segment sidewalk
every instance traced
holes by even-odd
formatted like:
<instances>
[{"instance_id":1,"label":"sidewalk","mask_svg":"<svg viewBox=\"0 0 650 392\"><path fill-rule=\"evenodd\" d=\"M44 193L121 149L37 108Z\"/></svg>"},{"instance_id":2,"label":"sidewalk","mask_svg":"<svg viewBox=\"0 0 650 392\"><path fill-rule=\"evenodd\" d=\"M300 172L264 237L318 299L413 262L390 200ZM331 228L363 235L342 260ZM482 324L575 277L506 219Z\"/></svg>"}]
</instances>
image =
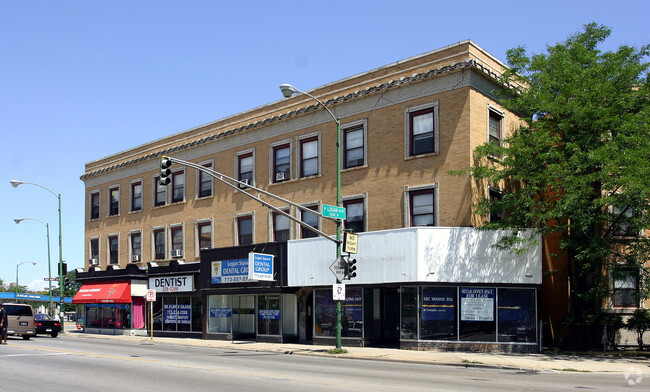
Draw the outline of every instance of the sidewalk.
<instances>
[{"instance_id":1,"label":"sidewalk","mask_svg":"<svg viewBox=\"0 0 650 392\"><path fill-rule=\"evenodd\" d=\"M519 370L532 372L539 371L558 371L632 373L650 375L650 360L643 358L623 358L542 354L502 354L474 352L421 351L367 347L343 347L348 353L335 355L326 353L334 346L321 346L302 344L268 343L241 341L208 340L184 338L153 337L153 342L150 337L137 336L88 334L77 331L68 331L61 337L108 339L117 339L139 343L168 344L254 351L280 353L288 355L307 355L357 359L389 361L472 367L487 367Z\"/></svg>"}]
</instances>

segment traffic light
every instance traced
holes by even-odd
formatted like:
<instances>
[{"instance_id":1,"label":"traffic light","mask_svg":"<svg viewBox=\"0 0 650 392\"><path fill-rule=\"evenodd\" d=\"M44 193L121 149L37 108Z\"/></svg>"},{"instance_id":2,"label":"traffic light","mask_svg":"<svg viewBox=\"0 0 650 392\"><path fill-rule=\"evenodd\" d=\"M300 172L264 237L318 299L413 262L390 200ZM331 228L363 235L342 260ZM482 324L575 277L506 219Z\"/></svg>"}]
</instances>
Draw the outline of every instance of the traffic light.
<instances>
[{"instance_id":1,"label":"traffic light","mask_svg":"<svg viewBox=\"0 0 650 392\"><path fill-rule=\"evenodd\" d=\"M66 276L63 277L63 281L61 285L61 286L63 290L68 290L70 286L70 278Z\"/></svg>"},{"instance_id":2,"label":"traffic light","mask_svg":"<svg viewBox=\"0 0 650 392\"><path fill-rule=\"evenodd\" d=\"M356 272L357 268L356 264L357 260L355 259L348 259L348 260L345 264L345 276L347 279L351 279L357 276Z\"/></svg>"},{"instance_id":3,"label":"traffic light","mask_svg":"<svg viewBox=\"0 0 650 392\"><path fill-rule=\"evenodd\" d=\"M163 156L161 159L160 164L160 173L159 184L163 186L164 186L168 185L171 181L171 169L169 169L172 164L172 162L167 156Z\"/></svg>"}]
</instances>

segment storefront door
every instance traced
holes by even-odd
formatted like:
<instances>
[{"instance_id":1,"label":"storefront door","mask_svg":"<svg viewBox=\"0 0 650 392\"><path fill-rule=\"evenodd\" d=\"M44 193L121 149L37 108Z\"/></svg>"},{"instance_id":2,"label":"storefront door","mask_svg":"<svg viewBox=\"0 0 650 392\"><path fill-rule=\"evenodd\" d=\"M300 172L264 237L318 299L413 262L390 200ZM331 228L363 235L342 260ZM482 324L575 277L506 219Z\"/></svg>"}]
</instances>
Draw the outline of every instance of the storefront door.
<instances>
[{"instance_id":1,"label":"storefront door","mask_svg":"<svg viewBox=\"0 0 650 392\"><path fill-rule=\"evenodd\" d=\"M233 295L232 312L232 331L234 339L255 339L255 295Z\"/></svg>"}]
</instances>

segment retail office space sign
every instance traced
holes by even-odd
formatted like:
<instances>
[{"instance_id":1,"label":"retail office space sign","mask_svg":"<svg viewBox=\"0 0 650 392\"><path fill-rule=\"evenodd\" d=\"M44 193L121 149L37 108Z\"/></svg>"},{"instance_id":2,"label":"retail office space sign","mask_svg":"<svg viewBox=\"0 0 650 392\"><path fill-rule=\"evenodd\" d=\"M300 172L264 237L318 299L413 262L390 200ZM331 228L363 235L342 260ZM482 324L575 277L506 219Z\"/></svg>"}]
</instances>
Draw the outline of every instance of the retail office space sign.
<instances>
[{"instance_id":1,"label":"retail office space sign","mask_svg":"<svg viewBox=\"0 0 650 392\"><path fill-rule=\"evenodd\" d=\"M182 276L176 276L154 277L149 278L149 288L154 290L159 293L166 292L189 292L193 291L194 287L193 282L193 275L184 275Z\"/></svg>"},{"instance_id":2,"label":"retail office space sign","mask_svg":"<svg viewBox=\"0 0 650 392\"><path fill-rule=\"evenodd\" d=\"M494 310L495 288L461 288L461 321L494 321Z\"/></svg>"}]
</instances>

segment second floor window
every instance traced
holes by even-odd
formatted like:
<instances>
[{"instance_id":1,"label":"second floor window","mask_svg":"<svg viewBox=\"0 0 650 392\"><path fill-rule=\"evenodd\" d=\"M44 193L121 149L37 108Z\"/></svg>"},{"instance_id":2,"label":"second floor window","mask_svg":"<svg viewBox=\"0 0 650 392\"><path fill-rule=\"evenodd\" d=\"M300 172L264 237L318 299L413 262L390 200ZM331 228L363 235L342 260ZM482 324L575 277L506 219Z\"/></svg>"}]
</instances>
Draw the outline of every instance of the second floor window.
<instances>
[{"instance_id":1,"label":"second floor window","mask_svg":"<svg viewBox=\"0 0 650 392\"><path fill-rule=\"evenodd\" d=\"M90 259L98 261L99 257L99 239L95 238L90 240Z\"/></svg>"},{"instance_id":2,"label":"second floor window","mask_svg":"<svg viewBox=\"0 0 650 392\"><path fill-rule=\"evenodd\" d=\"M283 215L278 213L273 213L273 240L276 242L282 241L286 241L290 239L290 219Z\"/></svg>"},{"instance_id":3,"label":"second floor window","mask_svg":"<svg viewBox=\"0 0 650 392\"><path fill-rule=\"evenodd\" d=\"M172 179L171 183L172 187L172 197L171 202L174 203L185 201L184 200L185 180L184 171L180 171L172 173Z\"/></svg>"},{"instance_id":4,"label":"second floor window","mask_svg":"<svg viewBox=\"0 0 650 392\"><path fill-rule=\"evenodd\" d=\"M137 232L139 233L132 233L131 236L131 261L134 262L138 262L142 261L141 258L141 247L142 243L141 238L141 233Z\"/></svg>"},{"instance_id":5,"label":"second floor window","mask_svg":"<svg viewBox=\"0 0 650 392\"><path fill-rule=\"evenodd\" d=\"M119 215L119 206L120 200L119 187L109 188L109 216L112 216Z\"/></svg>"},{"instance_id":6,"label":"second floor window","mask_svg":"<svg viewBox=\"0 0 650 392\"><path fill-rule=\"evenodd\" d=\"M501 220L505 215L505 210L491 210L489 215L490 219L490 222L497 222ZM493 202L497 202L501 200L503 196L502 192L496 189L490 188L489 193L489 199Z\"/></svg>"},{"instance_id":7,"label":"second floor window","mask_svg":"<svg viewBox=\"0 0 650 392\"><path fill-rule=\"evenodd\" d=\"M239 155L238 158L238 180L246 183L253 186L253 166L254 168L253 160L253 156L252 152L247 154ZM241 184L240 187L244 187Z\"/></svg>"},{"instance_id":8,"label":"second floor window","mask_svg":"<svg viewBox=\"0 0 650 392\"><path fill-rule=\"evenodd\" d=\"M142 210L142 182L139 181L131 184L131 211L138 211Z\"/></svg>"},{"instance_id":9,"label":"second floor window","mask_svg":"<svg viewBox=\"0 0 650 392\"><path fill-rule=\"evenodd\" d=\"M273 172L274 173L273 178L274 182L281 182L290 179L290 144L274 147L273 152L273 161L274 165Z\"/></svg>"},{"instance_id":10,"label":"second floor window","mask_svg":"<svg viewBox=\"0 0 650 392\"><path fill-rule=\"evenodd\" d=\"M434 189L429 190L417 191L410 192L410 209L411 217L410 215L411 226L435 226L435 220Z\"/></svg>"},{"instance_id":11,"label":"second floor window","mask_svg":"<svg viewBox=\"0 0 650 392\"><path fill-rule=\"evenodd\" d=\"M613 277L613 282L612 305L615 307L636 307L638 303L637 298L637 277L632 268L623 268Z\"/></svg>"},{"instance_id":12,"label":"second floor window","mask_svg":"<svg viewBox=\"0 0 650 392\"><path fill-rule=\"evenodd\" d=\"M300 141L300 147L301 177L306 177L318 174L318 137L306 139Z\"/></svg>"},{"instance_id":13,"label":"second floor window","mask_svg":"<svg viewBox=\"0 0 650 392\"><path fill-rule=\"evenodd\" d=\"M95 192L90 195L91 201L91 206L90 219L99 219L100 217L100 194L99 192Z\"/></svg>"},{"instance_id":14,"label":"second floor window","mask_svg":"<svg viewBox=\"0 0 650 392\"><path fill-rule=\"evenodd\" d=\"M115 265L119 264L119 253L118 236L109 236L108 238L109 252L109 263L111 264L115 264Z\"/></svg>"},{"instance_id":15,"label":"second floor window","mask_svg":"<svg viewBox=\"0 0 650 392\"><path fill-rule=\"evenodd\" d=\"M319 230L319 216L315 213L307 211L301 211L301 221ZM301 225L301 238L311 238L319 236L317 233ZM309 208L317 212L317 207L313 206Z\"/></svg>"},{"instance_id":16,"label":"second floor window","mask_svg":"<svg viewBox=\"0 0 650 392\"><path fill-rule=\"evenodd\" d=\"M253 221L252 216L244 216L237 219L238 239L238 245L247 245L253 243Z\"/></svg>"},{"instance_id":17,"label":"second floor window","mask_svg":"<svg viewBox=\"0 0 650 392\"><path fill-rule=\"evenodd\" d=\"M197 225L198 230L199 242L199 248L200 250L204 249L208 249L212 248L212 226L210 222L204 222Z\"/></svg>"},{"instance_id":18,"label":"second floor window","mask_svg":"<svg viewBox=\"0 0 650 392\"><path fill-rule=\"evenodd\" d=\"M153 235L154 233L154 254L156 260L161 260L165 259L165 229L155 229Z\"/></svg>"},{"instance_id":19,"label":"second floor window","mask_svg":"<svg viewBox=\"0 0 650 392\"><path fill-rule=\"evenodd\" d=\"M343 205L346 209L346 219L344 222L345 228L350 230L355 233L364 232L365 230L364 199L355 199L351 200L343 201Z\"/></svg>"},{"instance_id":20,"label":"second floor window","mask_svg":"<svg viewBox=\"0 0 650 392\"><path fill-rule=\"evenodd\" d=\"M171 247L172 251L180 251L182 256L183 246L183 228L179 226L180 227L175 227L171 228L171 242L172 246Z\"/></svg>"}]
</instances>

